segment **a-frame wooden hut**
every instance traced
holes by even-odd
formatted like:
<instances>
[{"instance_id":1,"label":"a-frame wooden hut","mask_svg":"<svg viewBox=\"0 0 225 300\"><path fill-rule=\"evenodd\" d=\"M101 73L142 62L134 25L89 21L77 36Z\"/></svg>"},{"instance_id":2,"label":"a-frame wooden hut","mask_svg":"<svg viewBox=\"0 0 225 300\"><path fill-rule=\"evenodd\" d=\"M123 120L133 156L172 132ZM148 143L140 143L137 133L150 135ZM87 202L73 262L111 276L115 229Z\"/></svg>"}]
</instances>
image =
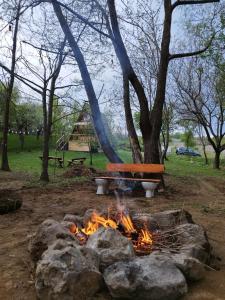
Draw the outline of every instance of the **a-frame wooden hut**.
<instances>
[{"instance_id":1,"label":"a-frame wooden hut","mask_svg":"<svg viewBox=\"0 0 225 300\"><path fill-rule=\"evenodd\" d=\"M89 111L89 104L85 103L76 123L74 124L74 128L72 133L70 136L68 146L68 150L73 151L77 151L90 152L92 149L92 152L96 152L98 148L99 144L93 127L91 117Z\"/></svg>"}]
</instances>

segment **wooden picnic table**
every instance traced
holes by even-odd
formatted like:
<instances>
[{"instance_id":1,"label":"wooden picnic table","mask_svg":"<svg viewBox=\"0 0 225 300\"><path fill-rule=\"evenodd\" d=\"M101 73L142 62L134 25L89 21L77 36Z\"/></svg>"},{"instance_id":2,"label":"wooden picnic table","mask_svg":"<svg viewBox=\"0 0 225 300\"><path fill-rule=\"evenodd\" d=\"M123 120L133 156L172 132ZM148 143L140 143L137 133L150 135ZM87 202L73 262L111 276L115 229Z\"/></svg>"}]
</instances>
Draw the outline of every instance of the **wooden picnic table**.
<instances>
[{"instance_id":1,"label":"wooden picnic table","mask_svg":"<svg viewBox=\"0 0 225 300\"><path fill-rule=\"evenodd\" d=\"M70 160L68 160L68 167L75 165L83 165L85 160L86 160L86 157L83 157L79 158L73 158Z\"/></svg>"},{"instance_id":2,"label":"wooden picnic table","mask_svg":"<svg viewBox=\"0 0 225 300\"><path fill-rule=\"evenodd\" d=\"M53 160L58 162L58 166L62 168L63 168L63 159L60 157L52 156L48 156L48 160ZM39 156L39 157L42 161L43 157L43 156Z\"/></svg>"}]
</instances>

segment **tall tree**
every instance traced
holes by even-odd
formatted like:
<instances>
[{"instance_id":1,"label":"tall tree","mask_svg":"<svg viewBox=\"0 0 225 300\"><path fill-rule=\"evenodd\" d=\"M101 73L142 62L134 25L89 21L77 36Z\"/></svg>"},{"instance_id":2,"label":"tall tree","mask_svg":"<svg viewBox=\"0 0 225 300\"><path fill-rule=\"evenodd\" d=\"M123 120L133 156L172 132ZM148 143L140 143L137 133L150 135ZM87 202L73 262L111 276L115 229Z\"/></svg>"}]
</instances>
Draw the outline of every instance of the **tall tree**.
<instances>
[{"instance_id":1,"label":"tall tree","mask_svg":"<svg viewBox=\"0 0 225 300\"><path fill-rule=\"evenodd\" d=\"M150 111L144 87L136 72L133 67L120 31L116 9L115 0L109 0L100 2L97 0L93 0L96 6L92 6L92 16L96 16L95 10L99 10L101 14L101 21L97 20L90 20L86 16L82 16L73 5L67 4L54 0L52 3L62 27L71 45L73 44L74 53L78 61L84 61L80 54L78 45L72 40L73 36L67 23L62 13L61 6L76 18L103 36L107 38L111 39L116 54L121 66L123 76L128 79L134 89L139 101L140 109L140 128L142 133L144 148L144 162L149 163L159 163L160 159L159 150L159 139L162 123L162 113L165 100L166 84L169 61L179 58L201 54L208 49L210 43L202 49L197 51L174 54L170 54L169 50L171 34L171 24L173 11L179 6L203 4L219 2L219 0L205 1L178 1L164 0L164 18L163 29L159 61L159 67L157 79L155 100ZM89 99L94 96L90 83L90 78L87 77L87 69L83 74L83 78L86 83L86 90L89 95ZM107 9L104 7L107 3ZM84 72L84 64L82 67ZM108 30L105 33L104 29ZM136 145L138 143L136 138Z\"/></svg>"},{"instance_id":2,"label":"tall tree","mask_svg":"<svg viewBox=\"0 0 225 300\"><path fill-rule=\"evenodd\" d=\"M205 61L195 60L189 61L182 65L180 72L178 72L174 78L176 82L177 88L178 111L182 117L182 119L186 119L201 125L204 129L206 136L215 153L214 164L214 168L220 168L220 153L225 150L225 144L224 140L225 134L225 102L224 93L225 95L224 87L225 71L224 66L220 65L220 68L212 64L213 60L209 58L209 62Z\"/></svg>"},{"instance_id":3,"label":"tall tree","mask_svg":"<svg viewBox=\"0 0 225 300\"><path fill-rule=\"evenodd\" d=\"M124 74L128 77L137 95L140 106L140 128L142 133L144 146L144 161L147 163L160 163L159 146L158 148L160 134L162 123L162 118L163 106L165 102L166 86L169 62L174 59L198 55L206 51L211 43L202 49L197 51L174 54L170 54L169 48L170 46L171 34L172 14L176 7L191 4L193 5L211 3L220 1L177 1L173 2L170 0L164 0L164 18L162 38L161 43L157 81L155 99L151 111L149 110L148 103L144 88L131 64L131 62L126 49L120 32L115 4L114 0L107 0L110 22L106 19L106 24L108 28L108 32L112 39L115 50Z\"/></svg>"},{"instance_id":4,"label":"tall tree","mask_svg":"<svg viewBox=\"0 0 225 300\"><path fill-rule=\"evenodd\" d=\"M4 113L3 132L2 143L2 154L1 169L5 171L10 171L10 169L8 159L8 136L9 126L10 110L10 106L12 98L15 78L16 59L17 51L17 41L19 26L20 17L22 6L22 1L20 0L17 2L15 2L14 12L15 16L13 32L13 38L11 54L11 61L10 74L8 82L6 84L5 95L4 100L5 104Z\"/></svg>"},{"instance_id":5,"label":"tall tree","mask_svg":"<svg viewBox=\"0 0 225 300\"><path fill-rule=\"evenodd\" d=\"M58 41L58 50L56 45L54 53L48 51L47 47L44 49L37 47L34 45L28 44L34 48L39 56L40 67L42 71L42 75L40 70L37 72L32 64L30 63L24 57L24 63L27 67L33 74L37 80L41 81L41 85L34 81L28 86L41 96L43 117L43 145L42 166L42 170L40 180L48 182L49 181L48 166L49 146L52 128L53 120L53 109L54 101L56 97L57 83L60 73L63 64L67 56L68 52L64 52L66 41L64 38L64 41ZM24 81L26 84L27 82L25 79Z\"/></svg>"},{"instance_id":6,"label":"tall tree","mask_svg":"<svg viewBox=\"0 0 225 300\"><path fill-rule=\"evenodd\" d=\"M73 52L73 54L77 62L80 72L90 104L91 112L92 117L95 129L97 135L102 148L105 154L111 162L122 162L111 145L109 140L106 134L102 119L97 97L95 93L91 78L85 61L84 57L78 44L73 35L66 19L62 11L60 4L55 0L51 0L56 15L67 40Z\"/></svg>"}]
</instances>

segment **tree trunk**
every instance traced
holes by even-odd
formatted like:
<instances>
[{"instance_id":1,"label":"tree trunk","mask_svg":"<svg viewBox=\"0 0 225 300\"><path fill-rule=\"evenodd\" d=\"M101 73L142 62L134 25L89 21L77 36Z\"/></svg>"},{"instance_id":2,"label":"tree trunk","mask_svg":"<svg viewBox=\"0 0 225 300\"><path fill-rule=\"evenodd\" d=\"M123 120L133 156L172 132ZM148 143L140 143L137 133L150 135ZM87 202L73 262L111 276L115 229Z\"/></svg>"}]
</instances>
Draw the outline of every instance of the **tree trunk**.
<instances>
[{"instance_id":1,"label":"tree trunk","mask_svg":"<svg viewBox=\"0 0 225 300\"><path fill-rule=\"evenodd\" d=\"M206 151L206 147L204 143L203 142L202 148L203 146L203 151L205 160L205 164L208 165L208 159Z\"/></svg>"},{"instance_id":2,"label":"tree trunk","mask_svg":"<svg viewBox=\"0 0 225 300\"><path fill-rule=\"evenodd\" d=\"M133 119L132 113L130 105L130 99L129 82L128 78L124 73L123 75L123 87L124 93L123 97L124 101L124 106L126 122L128 133L129 138L132 151L133 161L135 163L142 163L143 161L142 157L141 150L137 134L135 128L134 124Z\"/></svg>"},{"instance_id":3,"label":"tree trunk","mask_svg":"<svg viewBox=\"0 0 225 300\"><path fill-rule=\"evenodd\" d=\"M147 154L150 150L151 144L150 137L151 127L149 110L148 101L143 86L139 80L132 66L125 46L120 32L117 18L117 14L114 0L108 0L107 2L109 10L110 16L110 20L112 28L111 37L114 48L118 59L120 63L123 74L127 76L134 89L138 99L140 107L140 129L142 134L144 147L144 163L149 163Z\"/></svg>"},{"instance_id":4,"label":"tree trunk","mask_svg":"<svg viewBox=\"0 0 225 300\"><path fill-rule=\"evenodd\" d=\"M24 136L22 131L20 134L19 132L19 137L21 149L22 152L24 149Z\"/></svg>"},{"instance_id":5,"label":"tree trunk","mask_svg":"<svg viewBox=\"0 0 225 300\"><path fill-rule=\"evenodd\" d=\"M60 73L61 68L64 60L63 53L63 48L64 50L66 39L61 45L60 49L59 50L58 62L52 74L48 103L48 107L47 108L46 96L48 81L44 81L43 98L43 105L44 127L44 137L43 152L42 173L40 179L40 180L48 182L49 180L48 168L49 146L51 135L53 119L53 107L55 94L56 84L57 79Z\"/></svg>"},{"instance_id":6,"label":"tree trunk","mask_svg":"<svg viewBox=\"0 0 225 300\"><path fill-rule=\"evenodd\" d=\"M14 76L15 71L16 59L17 39L19 22L20 12L20 3L17 9L17 13L15 21L15 27L13 37L12 58L11 62L10 77L9 84L6 89L5 107L4 118L3 130L2 147L2 158L1 169L5 171L10 171L10 169L8 161L8 133L9 127L10 107L14 84L15 74Z\"/></svg>"},{"instance_id":7,"label":"tree trunk","mask_svg":"<svg viewBox=\"0 0 225 300\"><path fill-rule=\"evenodd\" d=\"M215 151L214 163L213 167L216 169L219 169L220 167L220 156L221 152L219 151Z\"/></svg>"},{"instance_id":8,"label":"tree trunk","mask_svg":"<svg viewBox=\"0 0 225 300\"><path fill-rule=\"evenodd\" d=\"M156 96L152 112L150 114L149 111L148 102L142 85L133 69L125 47L119 29L115 4L115 0L107 0L110 16L110 20L112 28L112 39L114 47L122 69L123 73L127 75L130 81L133 86L139 101L140 107L140 128L142 133L144 148L144 163L160 163L160 157L158 145L162 123L162 117L163 105L165 101L165 96L167 75L169 60L169 53L170 37L172 13L171 0L164 0L165 16L163 34L161 46L160 63L157 84Z\"/></svg>"},{"instance_id":9,"label":"tree trunk","mask_svg":"<svg viewBox=\"0 0 225 300\"><path fill-rule=\"evenodd\" d=\"M164 161L167 160L168 160L167 155L167 153L169 145L169 140L170 136L169 129L169 124L167 124L166 127L166 136L163 134L162 133L163 137L163 144L164 148L161 155L161 163L164 164Z\"/></svg>"},{"instance_id":10,"label":"tree trunk","mask_svg":"<svg viewBox=\"0 0 225 300\"><path fill-rule=\"evenodd\" d=\"M5 105L4 118L3 128L2 147L2 156L1 169L5 171L10 171L10 169L8 159L8 134L9 124L10 106L11 95L10 91L7 90L6 93Z\"/></svg>"},{"instance_id":11,"label":"tree trunk","mask_svg":"<svg viewBox=\"0 0 225 300\"><path fill-rule=\"evenodd\" d=\"M42 163L42 170L40 178L41 181L49 182L48 166L49 148L49 136L47 128L45 129L44 127L43 142L43 146Z\"/></svg>"},{"instance_id":12,"label":"tree trunk","mask_svg":"<svg viewBox=\"0 0 225 300\"><path fill-rule=\"evenodd\" d=\"M98 99L97 99L88 69L82 53L75 39L74 38L66 20L62 12L60 5L54 0L52 0L52 4L56 15L58 19L62 29L64 33L73 52L75 58L77 62L81 75L85 88L87 96L89 100L94 127L99 141L103 151L107 157L111 162L118 163L122 163L122 161L116 153L113 148L106 134L102 119L101 114L98 103Z\"/></svg>"},{"instance_id":13,"label":"tree trunk","mask_svg":"<svg viewBox=\"0 0 225 300\"><path fill-rule=\"evenodd\" d=\"M44 85L42 97L43 115L43 145L42 164L42 170L40 178L41 181L49 182L48 166L49 148L49 138L48 121L47 102L46 96L47 88L47 83L45 80Z\"/></svg>"},{"instance_id":14,"label":"tree trunk","mask_svg":"<svg viewBox=\"0 0 225 300\"><path fill-rule=\"evenodd\" d=\"M150 116L151 124L151 128L150 151L144 155L148 156L144 159L152 163L160 163L160 158L158 146L158 142L160 138L160 134L162 123L162 117L163 107L165 100L166 87L168 67L169 63L169 49L171 34L172 9L171 4L171 0L164 0L164 6L165 16L163 28L163 33L161 45L160 62L157 83L156 95L153 107Z\"/></svg>"}]
</instances>

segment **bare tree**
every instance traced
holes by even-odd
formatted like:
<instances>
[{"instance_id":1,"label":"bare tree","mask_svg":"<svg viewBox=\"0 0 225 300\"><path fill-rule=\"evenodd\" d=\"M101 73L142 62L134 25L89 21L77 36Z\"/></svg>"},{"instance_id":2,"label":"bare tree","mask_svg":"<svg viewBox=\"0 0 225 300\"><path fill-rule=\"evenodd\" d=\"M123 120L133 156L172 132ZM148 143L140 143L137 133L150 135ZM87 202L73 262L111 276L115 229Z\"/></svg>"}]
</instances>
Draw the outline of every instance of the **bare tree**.
<instances>
[{"instance_id":1,"label":"bare tree","mask_svg":"<svg viewBox=\"0 0 225 300\"><path fill-rule=\"evenodd\" d=\"M69 54L69 50L66 47L66 39L59 34L55 35L56 28L50 27L50 20L52 20L52 16L50 17L51 12L43 10L41 15L38 20L33 18L32 23L28 23L27 25L29 29L29 34L28 38L30 41L23 40L20 58L18 62L20 68L18 73L14 71L14 77L29 88L38 94L41 98L43 114L43 139L42 171L40 179L44 181L49 181L48 168L49 144L52 130L53 116L53 111L54 99L59 98L59 94L62 95L62 91L71 89L70 88L76 84L68 84L68 81L63 85L63 78L59 78L60 73L62 66L66 63L66 59ZM2 63L0 63L1 68L10 74L11 74L11 70ZM29 60L30 55L26 55L26 51L31 52L32 60ZM41 11L41 6L39 11Z\"/></svg>"},{"instance_id":2,"label":"bare tree","mask_svg":"<svg viewBox=\"0 0 225 300\"><path fill-rule=\"evenodd\" d=\"M110 161L115 162L122 162L111 145L107 136L105 130L102 119L97 97L95 93L91 78L83 55L77 41L75 39L64 15L63 14L60 4L55 0L51 0L56 15L67 40L73 52L75 58L77 62L80 72L90 104L91 112L92 117L95 129L97 135L102 148L104 152Z\"/></svg>"},{"instance_id":3,"label":"bare tree","mask_svg":"<svg viewBox=\"0 0 225 300\"><path fill-rule=\"evenodd\" d=\"M174 77L177 85L177 98L179 101L178 110L183 119L190 120L201 125L204 129L207 138L215 153L214 164L214 168L219 168L220 164L220 153L225 150L224 135L225 137L225 113L224 84L223 84L225 75L223 71L219 70L216 66L212 67L212 60L209 62L204 64L204 68L198 60L193 60L186 63Z\"/></svg>"},{"instance_id":4,"label":"bare tree","mask_svg":"<svg viewBox=\"0 0 225 300\"><path fill-rule=\"evenodd\" d=\"M10 169L8 159L8 136L9 126L10 108L13 92L15 77L16 60L17 50L17 39L19 27L20 16L22 8L22 1L20 0L15 2L14 11L14 18L13 39L11 53L11 63L8 82L6 83L5 92L5 96L4 103L5 101L4 118L3 127L2 148L2 156L1 169L5 171L10 171Z\"/></svg>"},{"instance_id":5,"label":"bare tree","mask_svg":"<svg viewBox=\"0 0 225 300\"><path fill-rule=\"evenodd\" d=\"M159 139L162 123L162 115L165 99L167 76L169 62L174 59L188 57L198 55L206 51L211 44L211 40L203 49L197 51L171 54L169 50L171 35L171 29L172 15L176 7L191 4L193 5L220 2L218 1L176 1L174 2L166 0L164 2L164 14L165 12L159 59L159 65L157 77L156 89L154 102L150 110L144 87L133 67L125 46L120 30L118 20L115 2L114 0L107 0L108 12L101 6L97 0L94 1L101 11L103 16L105 19L105 25L108 31L108 35L112 41L116 54L121 66L123 74L125 74L129 80L135 91L140 105L140 128L142 133L144 148L144 161L147 163L159 163L160 159L158 144L159 144Z\"/></svg>"},{"instance_id":6,"label":"bare tree","mask_svg":"<svg viewBox=\"0 0 225 300\"><path fill-rule=\"evenodd\" d=\"M170 54L169 49L171 34L171 22L174 9L178 6L190 4L203 4L211 2L219 2L217 1L194 1L190 2L184 1L175 1L172 5L172 1L164 0L164 10L165 14L162 37L159 62L159 66L155 98L150 112L144 88L131 64L131 62L128 55L120 32L115 4L114 0L108 0L109 20L105 22L108 26L108 31L111 38L124 75L126 73L136 93L139 101L140 109L140 127L142 134L144 146L144 155L145 153L144 161L147 162L159 163L160 159L158 146L161 127L162 125L162 118L163 106L165 101L166 85L169 61L176 58L181 58L189 56L197 55L204 52L209 46L208 44L205 48L198 51L175 54Z\"/></svg>"}]
</instances>

